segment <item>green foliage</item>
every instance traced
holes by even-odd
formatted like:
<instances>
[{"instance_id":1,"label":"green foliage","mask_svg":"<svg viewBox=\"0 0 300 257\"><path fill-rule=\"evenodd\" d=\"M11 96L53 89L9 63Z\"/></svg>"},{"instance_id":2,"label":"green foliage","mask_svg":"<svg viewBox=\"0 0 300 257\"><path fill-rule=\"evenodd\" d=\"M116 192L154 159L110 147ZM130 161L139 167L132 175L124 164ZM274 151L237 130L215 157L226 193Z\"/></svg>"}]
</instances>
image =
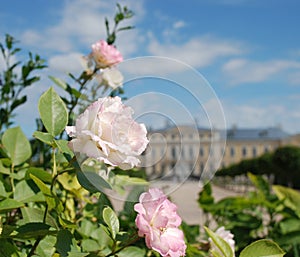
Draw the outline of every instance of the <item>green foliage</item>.
<instances>
[{"instance_id":1,"label":"green foliage","mask_svg":"<svg viewBox=\"0 0 300 257\"><path fill-rule=\"evenodd\" d=\"M115 15L114 20L114 24L113 29L111 32L109 22L107 18L105 20L106 29L107 37L107 43L109 44L113 44L115 41L117 32L127 30L133 29L135 27L131 26L127 26L119 28L118 27L119 23L124 20L126 19L130 19L134 15L132 11L127 8L126 6L122 8L120 4L117 4L117 12Z\"/></svg>"},{"instance_id":2,"label":"green foliage","mask_svg":"<svg viewBox=\"0 0 300 257\"><path fill-rule=\"evenodd\" d=\"M274 183L281 185L297 188L299 189L300 181L300 148L295 146L285 146L277 148L273 153L267 153L259 157L251 159L243 160L240 162L224 168L219 170L216 174L218 176L230 176L232 177L246 174L249 172L256 175L268 175L266 176L274 175Z\"/></svg>"},{"instance_id":3,"label":"green foliage","mask_svg":"<svg viewBox=\"0 0 300 257\"><path fill-rule=\"evenodd\" d=\"M50 76L51 81L65 91L67 96L60 97L52 86L41 95L38 105L40 118L37 122L37 131L33 133L34 138L30 142L19 127L12 127L15 109L27 101L27 97L21 94L23 89L37 82L40 78L31 74L45 67L44 62L38 55L29 54L29 61L12 63L12 57L22 50L15 47L16 41L12 36L6 34L5 43L0 45L0 49L5 62L5 69L0 75L1 82L0 91L0 133L1 137L0 150L0 256L22 257L27 256L56 257L61 256L75 257L79 256L100 257L143 257L159 256L158 252L147 248L145 241L138 236L135 223L136 213L133 208L140 195L149 186L144 172L138 169L125 171L107 166L91 157L83 161L71 151L65 138L64 130L67 125L73 125L76 112L98 94L98 90L105 92L102 84L87 88L93 81L94 77L99 70L83 71L78 77L69 74L72 83L65 82L61 79ZM275 239L289 254L298 252L300 243L299 210L299 192L279 186L271 188L262 178L249 174L250 179L258 190L247 197L228 198L215 202L210 184L206 184L203 191L199 195L199 204L206 214L211 214L219 224L226 225L235 235L239 252L248 244L259 238L264 225L268 227L268 232L265 236ZM209 250L210 244L198 225L189 225L183 221L181 226L187 246L186 256L191 257L208 256L210 251L213 256L231 257L235 255L226 241L209 229L205 228L207 234L216 245L219 250ZM126 7L117 4L117 11L114 17L114 26L110 27L108 19L105 19L108 43L113 44L116 40L117 32L132 29L132 26L119 27L120 23L132 17L134 13ZM241 257L252 257L256 249L259 256L283 256L283 252L274 242L267 240L261 240L245 248L241 253ZM121 212L116 212L106 192L113 192L127 197ZM124 90L120 89L110 92L111 96L122 94ZM265 215L269 216L269 224L262 223ZM278 163L284 163L285 159L278 157ZM86 88L92 95L82 94Z\"/></svg>"},{"instance_id":4,"label":"green foliage","mask_svg":"<svg viewBox=\"0 0 300 257\"><path fill-rule=\"evenodd\" d=\"M239 253L248 245L255 241L267 238L271 239L278 243L281 248L286 252L286 256L297 256L296 253L300 248L300 226L299 228L300 220L299 211L300 193L293 189L281 186L275 186L271 187L263 177L247 174L255 187L255 191L250 191L246 196L227 197L212 204L206 202L207 196L212 197L212 193L209 187L204 188L205 194L203 191L199 194L199 198L198 202L205 212L210 214L213 218L220 226L224 226L234 234L237 249ZM263 245L269 242L262 241L259 245ZM278 252L279 256L283 256L283 252ZM254 244L252 250L259 246ZM260 256L255 254L252 256Z\"/></svg>"},{"instance_id":5,"label":"green foliage","mask_svg":"<svg viewBox=\"0 0 300 257\"><path fill-rule=\"evenodd\" d=\"M15 110L22 105L27 101L27 96L22 94L23 90L28 87L34 84L40 80L40 76L33 75L36 71L44 69L46 67L45 62L39 55L34 55L31 53L29 53L28 60L23 61L17 61L13 63L12 62L19 59L17 53L21 52L21 48L14 46L18 43L15 38L8 34L6 34L5 38L5 42L1 43L0 41L0 48L1 52L4 62L4 70L0 70L0 135L4 129L9 128L13 123L13 119L15 115ZM17 71L21 69L21 73Z\"/></svg>"}]
</instances>

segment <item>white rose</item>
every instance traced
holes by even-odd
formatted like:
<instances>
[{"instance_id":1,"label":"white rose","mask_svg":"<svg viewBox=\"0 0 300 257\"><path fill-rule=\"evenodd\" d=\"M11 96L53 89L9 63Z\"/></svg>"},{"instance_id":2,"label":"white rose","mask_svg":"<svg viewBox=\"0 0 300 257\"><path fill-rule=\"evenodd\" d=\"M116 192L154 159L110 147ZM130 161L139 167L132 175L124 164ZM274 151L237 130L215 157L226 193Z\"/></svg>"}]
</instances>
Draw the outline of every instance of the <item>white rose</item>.
<instances>
[{"instance_id":1,"label":"white rose","mask_svg":"<svg viewBox=\"0 0 300 257\"><path fill-rule=\"evenodd\" d=\"M119 70L114 67L110 67L112 68L107 68L102 71L101 76L100 74L98 78L100 81L100 83L105 84L103 85L113 88L111 89L115 89L122 86L123 84L123 76Z\"/></svg>"},{"instance_id":2,"label":"white rose","mask_svg":"<svg viewBox=\"0 0 300 257\"><path fill-rule=\"evenodd\" d=\"M219 227L215 232L216 235L220 236L223 240L227 242L231 248L234 254L235 252L235 246L234 235L228 230L224 230L226 229L222 226L223 227ZM211 248L215 249L216 250L218 249L217 246L216 247L211 239L210 240L211 244Z\"/></svg>"},{"instance_id":3,"label":"white rose","mask_svg":"<svg viewBox=\"0 0 300 257\"><path fill-rule=\"evenodd\" d=\"M132 119L133 109L122 104L120 97L106 97L100 99L92 104L78 117L74 126L67 126L66 131L69 136L74 138L69 143L70 148L74 151L96 159L112 166L118 166L123 170L132 168L140 163L139 159L137 158L145 149L148 143L148 140L146 136L147 132L144 124L139 124Z\"/></svg>"}]
</instances>

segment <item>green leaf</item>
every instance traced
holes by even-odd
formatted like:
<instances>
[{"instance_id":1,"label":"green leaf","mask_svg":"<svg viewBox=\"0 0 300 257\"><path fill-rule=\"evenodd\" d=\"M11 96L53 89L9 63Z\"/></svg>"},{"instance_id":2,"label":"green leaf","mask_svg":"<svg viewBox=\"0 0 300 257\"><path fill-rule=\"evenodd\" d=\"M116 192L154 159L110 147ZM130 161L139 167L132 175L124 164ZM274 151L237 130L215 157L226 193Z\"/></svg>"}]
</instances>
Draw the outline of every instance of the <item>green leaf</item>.
<instances>
[{"instance_id":1,"label":"green leaf","mask_svg":"<svg viewBox=\"0 0 300 257\"><path fill-rule=\"evenodd\" d=\"M281 221L280 220L279 226L282 234L285 234L293 232L298 231L300 232L300 220L295 218L287 218L289 219L285 219Z\"/></svg>"},{"instance_id":2,"label":"green leaf","mask_svg":"<svg viewBox=\"0 0 300 257\"><path fill-rule=\"evenodd\" d=\"M41 222L36 222L32 223L28 223L24 225L19 227L16 231L18 232L14 237L23 239L27 239L34 238L43 237L47 235L55 233L55 231L50 232L49 230L50 226Z\"/></svg>"},{"instance_id":3,"label":"green leaf","mask_svg":"<svg viewBox=\"0 0 300 257\"><path fill-rule=\"evenodd\" d=\"M248 177L258 190L260 194L260 197L267 198L265 197L270 195L270 186L268 182L261 176L258 176L251 173L248 173L247 175Z\"/></svg>"},{"instance_id":4,"label":"green leaf","mask_svg":"<svg viewBox=\"0 0 300 257\"><path fill-rule=\"evenodd\" d=\"M82 242L82 247L84 251L93 252L94 252L98 251L100 247L98 243L94 240L90 239L83 239Z\"/></svg>"},{"instance_id":5,"label":"green leaf","mask_svg":"<svg viewBox=\"0 0 300 257\"><path fill-rule=\"evenodd\" d=\"M284 205L290 208L296 212L299 217L300 217L300 193L297 191L293 189L282 186L276 185L272 187L276 195L279 199L284 201Z\"/></svg>"},{"instance_id":6,"label":"green leaf","mask_svg":"<svg viewBox=\"0 0 300 257\"><path fill-rule=\"evenodd\" d=\"M63 153L63 154L68 161L70 161L74 156L74 155L73 151L69 148L68 143L68 141L66 140L55 140L55 143L61 153Z\"/></svg>"},{"instance_id":7,"label":"green leaf","mask_svg":"<svg viewBox=\"0 0 300 257\"><path fill-rule=\"evenodd\" d=\"M62 132L66 126L68 121L68 114L67 109L63 101L59 96L54 90L51 86L42 96L41 95L39 102L38 107L41 119L44 125L47 130L52 136L56 136Z\"/></svg>"},{"instance_id":8,"label":"green leaf","mask_svg":"<svg viewBox=\"0 0 300 257\"><path fill-rule=\"evenodd\" d=\"M36 250L36 254L40 257L46 257L53 256L55 250L54 246L56 241L56 237L54 236L46 236L45 238L41 240Z\"/></svg>"},{"instance_id":9,"label":"green leaf","mask_svg":"<svg viewBox=\"0 0 300 257\"><path fill-rule=\"evenodd\" d=\"M131 177L127 175L115 175L114 180L115 178L115 183L119 185L125 186L130 185L144 185L144 186L149 184L149 182L144 179L137 177Z\"/></svg>"},{"instance_id":10,"label":"green leaf","mask_svg":"<svg viewBox=\"0 0 300 257\"><path fill-rule=\"evenodd\" d=\"M0 256L7 257L17 257L20 255L17 252L17 250L15 246L9 242L8 242L4 239L0 239Z\"/></svg>"},{"instance_id":11,"label":"green leaf","mask_svg":"<svg viewBox=\"0 0 300 257\"><path fill-rule=\"evenodd\" d=\"M14 100L14 101L11 105L11 110L13 110L17 107L25 103L27 99L27 96L25 95L19 99Z\"/></svg>"},{"instance_id":12,"label":"green leaf","mask_svg":"<svg viewBox=\"0 0 300 257\"><path fill-rule=\"evenodd\" d=\"M14 195L14 199L21 202L25 203L32 202L42 202L46 200L41 192L37 193L28 185L27 181L23 180L16 184Z\"/></svg>"},{"instance_id":13,"label":"green leaf","mask_svg":"<svg viewBox=\"0 0 300 257\"><path fill-rule=\"evenodd\" d=\"M281 257L285 254L283 250L274 242L270 240L264 239L263 240L259 240L251 244L242 250L240 257Z\"/></svg>"},{"instance_id":14,"label":"green leaf","mask_svg":"<svg viewBox=\"0 0 300 257\"><path fill-rule=\"evenodd\" d=\"M146 250L144 249L139 248L135 246L130 246L126 248L125 249L118 253L118 257L138 257L145 256L146 252Z\"/></svg>"},{"instance_id":15,"label":"green leaf","mask_svg":"<svg viewBox=\"0 0 300 257\"><path fill-rule=\"evenodd\" d=\"M0 173L8 175L10 175L10 169L3 166L3 162L2 161L6 162L4 161L8 160L9 161L8 159L4 159L0 160ZM11 164L10 162L9 166Z\"/></svg>"},{"instance_id":16,"label":"green leaf","mask_svg":"<svg viewBox=\"0 0 300 257\"><path fill-rule=\"evenodd\" d=\"M54 83L60 87L65 90L67 89L67 84L65 82L58 78L52 76L48 76Z\"/></svg>"},{"instance_id":17,"label":"green leaf","mask_svg":"<svg viewBox=\"0 0 300 257\"><path fill-rule=\"evenodd\" d=\"M77 173L77 178L79 183L86 189L92 193L98 192L102 192L104 188L111 189L111 187L109 183L104 179L100 176L94 172L90 172L86 171L85 172L79 171Z\"/></svg>"},{"instance_id":18,"label":"green leaf","mask_svg":"<svg viewBox=\"0 0 300 257\"><path fill-rule=\"evenodd\" d=\"M50 134L45 132L35 131L33 134L34 137L43 142L51 146L53 146L54 142L54 136Z\"/></svg>"},{"instance_id":19,"label":"green leaf","mask_svg":"<svg viewBox=\"0 0 300 257\"><path fill-rule=\"evenodd\" d=\"M103 211L103 219L104 221L107 225L112 238L113 239L115 239L117 234L119 231L119 221L117 216L113 210L109 207L105 207Z\"/></svg>"},{"instance_id":20,"label":"green leaf","mask_svg":"<svg viewBox=\"0 0 300 257\"><path fill-rule=\"evenodd\" d=\"M60 230L57 235L57 240L55 246L55 247L57 251L62 257L67 256L68 256L68 252L72 251L71 250L71 248L73 236L69 230Z\"/></svg>"},{"instance_id":21,"label":"green leaf","mask_svg":"<svg viewBox=\"0 0 300 257\"><path fill-rule=\"evenodd\" d=\"M21 202L17 201L13 199L8 198L0 202L0 212L7 211L8 211L19 208L24 206L25 205Z\"/></svg>"},{"instance_id":22,"label":"green leaf","mask_svg":"<svg viewBox=\"0 0 300 257\"><path fill-rule=\"evenodd\" d=\"M32 174L32 175L36 177L42 181L47 183L51 183L52 179L52 177L50 173L40 168L32 167L31 167L26 171L25 178L27 180L31 179L30 175Z\"/></svg>"},{"instance_id":23,"label":"green leaf","mask_svg":"<svg viewBox=\"0 0 300 257\"><path fill-rule=\"evenodd\" d=\"M31 207L23 207L25 208L21 208L22 218L23 216L22 222L27 223L32 223L41 222L43 219L44 214L44 210ZM55 219L49 214L47 214L46 219L46 224L47 224L56 229L58 229L58 226Z\"/></svg>"},{"instance_id":24,"label":"green leaf","mask_svg":"<svg viewBox=\"0 0 300 257\"><path fill-rule=\"evenodd\" d=\"M16 127L14 128L10 128L5 131L2 138L2 142L6 150L14 165L19 165L25 162L31 155L31 148L30 143L23 132L22 131L20 127Z\"/></svg>"},{"instance_id":25,"label":"green leaf","mask_svg":"<svg viewBox=\"0 0 300 257\"><path fill-rule=\"evenodd\" d=\"M229 244L222 238L209 229L210 228L204 227L207 233L216 246L219 250L221 252L217 252L215 251L212 253L216 256L225 257L234 257L234 254Z\"/></svg>"},{"instance_id":26,"label":"green leaf","mask_svg":"<svg viewBox=\"0 0 300 257\"><path fill-rule=\"evenodd\" d=\"M284 246L289 246L295 244L299 244L300 246L300 231L293 231L295 232L291 232L284 235L282 235L276 239L276 241L279 245Z\"/></svg>"},{"instance_id":27,"label":"green leaf","mask_svg":"<svg viewBox=\"0 0 300 257\"><path fill-rule=\"evenodd\" d=\"M94 231L97 227L95 223L93 223L90 221L86 219L83 219L81 223L80 222L80 226L77 230L81 235L82 236L87 238L90 237L92 231Z\"/></svg>"},{"instance_id":28,"label":"green leaf","mask_svg":"<svg viewBox=\"0 0 300 257\"><path fill-rule=\"evenodd\" d=\"M35 183L42 192L44 195L46 199L46 201L49 207L49 210L53 209L57 206L56 201L56 200L49 187L45 184L38 178L36 177L32 174L30 174L30 176Z\"/></svg>"},{"instance_id":29,"label":"green leaf","mask_svg":"<svg viewBox=\"0 0 300 257\"><path fill-rule=\"evenodd\" d=\"M2 181L0 179L0 198L6 198L7 197L7 193L4 186Z\"/></svg>"}]
</instances>

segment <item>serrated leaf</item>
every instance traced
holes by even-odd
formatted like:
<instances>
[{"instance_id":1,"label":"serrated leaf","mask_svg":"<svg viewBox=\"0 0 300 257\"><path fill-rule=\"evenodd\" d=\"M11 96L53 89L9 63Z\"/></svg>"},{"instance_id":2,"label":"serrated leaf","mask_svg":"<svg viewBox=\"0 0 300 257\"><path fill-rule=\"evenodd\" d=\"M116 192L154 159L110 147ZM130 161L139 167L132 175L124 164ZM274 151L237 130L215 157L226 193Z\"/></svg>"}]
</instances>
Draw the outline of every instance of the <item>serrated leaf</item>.
<instances>
[{"instance_id":1,"label":"serrated leaf","mask_svg":"<svg viewBox=\"0 0 300 257\"><path fill-rule=\"evenodd\" d=\"M46 129L52 136L56 136L58 135L63 131L67 124L68 120L68 114L67 109L63 101L59 96L54 90L51 86L42 96L41 95L39 102L38 107L41 119Z\"/></svg>"},{"instance_id":2,"label":"serrated leaf","mask_svg":"<svg viewBox=\"0 0 300 257\"><path fill-rule=\"evenodd\" d=\"M259 240L251 244L242 250L240 257L281 257L285 254L283 250L274 242L270 240L264 239L263 240Z\"/></svg>"},{"instance_id":3,"label":"serrated leaf","mask_svg":"<svg viewBox=\"0 0 300 257\"><path fill-rule=\"evenodd\" d=\"M19 165L25 162L31 155L31 148L30 143L25 135L22 131L20 127L16 127L14 128L10 128L5 131L2 137L2 143L12 161L13 165Z\"/></svg>"},{"instance_id":4,"label":"serrated leaf","mask_svg":"<svg viewBox=\"0 0 300 257\"><path fill-rule=\"evenodd\" d=\"M117 233L119 233L119 221L117 216L115 213L110 207L107 207L103 209L103 219L106 224L108 227L110 234L113 240L114 238L115 240Z\"/></svg>"}]
</instances>

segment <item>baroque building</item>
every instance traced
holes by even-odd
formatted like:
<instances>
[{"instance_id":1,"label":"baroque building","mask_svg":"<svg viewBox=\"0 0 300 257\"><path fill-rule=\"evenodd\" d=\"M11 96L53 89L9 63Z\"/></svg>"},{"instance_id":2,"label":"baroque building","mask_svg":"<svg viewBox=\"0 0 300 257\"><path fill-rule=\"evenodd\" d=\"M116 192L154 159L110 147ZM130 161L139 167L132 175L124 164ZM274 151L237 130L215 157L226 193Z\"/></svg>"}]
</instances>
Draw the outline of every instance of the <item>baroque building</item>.
<instances>
[{"instance_id":1,"label":"baroque building","mask_svg":"<svg viewBox=\"0 0 300 257\"><path fill-rule=\"evenodd\" d=\"M296 135L290 135L277 127L262 129L242 129L234 127L225 131L207 129L190 126L175 126L173 127L167 127L163 129L149 131L148 136L150 140L149 145L146 150L143 157L144 159L143 164L147 174L150 178L155 179L177 180L181 181L188 178L207 179L211 178L218 169L240 161L246 159L257 157L267 152L270 152L281 146L288 145L295 145L300 147L300 134Z\"/></svg>"}]
</instances>

